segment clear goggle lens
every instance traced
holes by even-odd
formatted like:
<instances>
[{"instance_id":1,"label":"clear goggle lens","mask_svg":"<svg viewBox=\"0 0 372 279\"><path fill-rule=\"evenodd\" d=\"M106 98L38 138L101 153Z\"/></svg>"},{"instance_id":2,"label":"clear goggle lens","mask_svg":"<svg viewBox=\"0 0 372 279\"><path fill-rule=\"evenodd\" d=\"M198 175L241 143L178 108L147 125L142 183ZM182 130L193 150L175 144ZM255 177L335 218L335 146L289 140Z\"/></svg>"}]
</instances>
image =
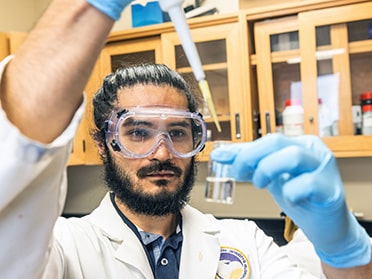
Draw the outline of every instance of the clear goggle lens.
<instances>
[{"instance_id":1,"label":"clear goggle lens","mask_svg":"<svg viewBox=\"0 0 372 279\"><path fill-rule=\"evenodd\" d=\"M106 140L107 144L112 146L113 150L121 152L124 156L132 158L142 158L146 157L157 149L160 144L165 144L169 151L178 157L185 158L194 156L204 147L206 140L206 124L200 114L180 110L165 108L152 108L134 107L136 108L127 109L112 113L107 123L107 127Z\"/></svg>"}]
</instances>

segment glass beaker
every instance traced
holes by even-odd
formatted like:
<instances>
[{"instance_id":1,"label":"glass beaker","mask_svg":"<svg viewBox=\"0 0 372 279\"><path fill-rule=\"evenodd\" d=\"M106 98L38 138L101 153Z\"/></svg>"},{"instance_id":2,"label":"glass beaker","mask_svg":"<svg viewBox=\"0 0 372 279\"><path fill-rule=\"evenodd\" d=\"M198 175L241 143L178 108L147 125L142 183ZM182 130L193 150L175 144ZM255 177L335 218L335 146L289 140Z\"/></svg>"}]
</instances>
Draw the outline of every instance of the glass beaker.
<instances>
[{"instance_id":1,"label":"glass beaker","mask_svg":"<svg viewBox=\"0 0 372 279\"><path fill-rule=\"evenodd\" d=\"M231 165L229 164L222 164L217 162L210 159L208 163L208 174L206 179L205 200L209 202L212 202L228 204L233 204L234 200L236 184L235 179L230 175ZM224 145L232 144L232 142L226 141L215 141L213 145L213 150Z\"/></svg>"}]
</instances>

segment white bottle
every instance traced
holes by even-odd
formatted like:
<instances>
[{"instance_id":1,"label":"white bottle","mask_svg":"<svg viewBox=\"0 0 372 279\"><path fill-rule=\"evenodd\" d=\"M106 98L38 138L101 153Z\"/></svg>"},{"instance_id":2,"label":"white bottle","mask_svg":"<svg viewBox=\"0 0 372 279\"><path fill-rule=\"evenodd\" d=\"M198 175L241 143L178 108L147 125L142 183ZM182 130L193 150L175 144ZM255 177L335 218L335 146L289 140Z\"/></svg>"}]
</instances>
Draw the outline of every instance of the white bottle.
<instances>
[{"instance_id":1,"label":"white bottle","mask_svg":"<svg viewBox=\"0 0 372 279\"><path fill-rule=\"evenodd\" d=\"M364 105L362 108L362 134L365 135L372 135L372 105Z\"/></svg>"},{"instance_id":2,"label":"white bottle","mask_svg":"<svg viewBox=\"0 0 372 279\"><path fill-rule=\"evenodd\" d=\"M304 111L302 106L299 100L293 99L291 99L286 101L286 106L282 114L283 118L283 129L284 135L289 136L299 136L304 134Z\"/></svg>"},{"instance_id":3,"label":"white bottle","mask_svg":"<svg viewBox=\"0 0 372 279\"><path fill-rule=\"evenodd\" d=\"M321 137L328 136L332 136L332 124L330 112L327 108L326 105L325 107L321 98L319 98L318 101L318 118L319 136Z\"/></svg>"}]
</instances>

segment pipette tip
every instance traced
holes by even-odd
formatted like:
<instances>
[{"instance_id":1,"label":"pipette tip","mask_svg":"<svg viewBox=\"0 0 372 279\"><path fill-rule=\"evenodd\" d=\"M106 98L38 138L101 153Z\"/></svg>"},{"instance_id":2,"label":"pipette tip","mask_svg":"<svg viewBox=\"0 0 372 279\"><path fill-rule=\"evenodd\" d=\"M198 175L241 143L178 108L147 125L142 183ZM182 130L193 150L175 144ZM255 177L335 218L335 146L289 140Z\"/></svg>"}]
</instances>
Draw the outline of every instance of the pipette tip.
<instances>
[{"instance_id":1,"label":"pipette tip","mask_svg":"<svg viewBox=\"0 0 372 279\"><path fill-rule=\"evenodd\" d=\"M221 132L221 128L215 109L209 86L207 81L205 80L200 80L198 84L204 98L208 106L210 113L213 118L218 132Z\"/></svg>"}]
</instances>

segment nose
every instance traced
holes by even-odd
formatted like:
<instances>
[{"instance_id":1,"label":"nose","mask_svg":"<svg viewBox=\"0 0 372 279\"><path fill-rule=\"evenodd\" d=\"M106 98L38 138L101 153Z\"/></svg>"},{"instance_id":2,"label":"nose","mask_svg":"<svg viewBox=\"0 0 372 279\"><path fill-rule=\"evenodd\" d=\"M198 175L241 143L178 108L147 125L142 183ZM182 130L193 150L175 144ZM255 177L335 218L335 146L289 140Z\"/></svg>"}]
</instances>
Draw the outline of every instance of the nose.
<instances>
[{"instance_id":1,"label":"nose","mask_svg":"<svg viewBox=\"0 0 372 279\"><path fill-rule=\"evenodd\" d=\"M148 158L152 160L156 159L157 160L161 161L165 161L173 158L173 154L171 150L168 146L167 140L165 139L161 139L154 150L149 154Z\"/></svg>"}]
</instances>

